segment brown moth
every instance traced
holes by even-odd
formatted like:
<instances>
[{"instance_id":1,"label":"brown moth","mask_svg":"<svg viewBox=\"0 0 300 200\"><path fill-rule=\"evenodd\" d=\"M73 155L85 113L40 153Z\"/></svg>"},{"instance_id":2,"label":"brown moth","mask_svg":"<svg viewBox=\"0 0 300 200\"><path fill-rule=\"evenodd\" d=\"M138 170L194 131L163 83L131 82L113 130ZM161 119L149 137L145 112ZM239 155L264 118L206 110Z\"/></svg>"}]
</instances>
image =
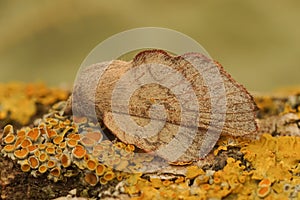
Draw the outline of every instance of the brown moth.
<instances>
[{"instance_id":1,"label":"brown moth","mask_svg":"<svg viewBox=\"0 0 300 200\"><path fill-rule=\"evenodd\" d=\"M238 83L225 71L221 65L197 53L190 53L180 56L173 56L162 50L146 50L137 54L133 60L129 62L117 60L95 64L82 70L81 74L77 79L72 96L67 109L76 108L76 114L92 117L89 110L94 110L97 118L102 120L107 128L122 142L132 144L148 152L155 152L164 159L175 164L186 163L204 158L213 148L220 135L243 136L257 133L257 126L255 120L255 112L257 108L252 97L243 86ZM200 66L209 63L214 63L220 74L221 82L212 84L223 84L225 89L223 94L212 95L208 85L203 76L192 64L193 60L201 60ZM162 84L149 83L141 84L139 88L132 89L127 105L122 95L122 87L124 93L136 84L134 82L143 82L145 74L151 75L153 79L160 81ZM215 113L214 117L218 120L218 116L224 114L224 122L222 126L218 123L212 124L212 98L217 98L214 102L215 107L225 107L224 113ZM139 128L133 129L131 122L120 127L116 119L129 118L140 128L140 134L132 134L130 130L134 131ZM154 71L158 66L167 66L172 71L176 71L176 77L184 77L178 81L163 71ZM152 104L161 105L166 109L164 118L150 111ZM149 124L154 123L160 124L164 121L163 126L149 134L141 130ZM123 78L131 70L137 70L131 73L132 82ZM198 113L197 123L191 123L197 118L189 118L189 114ZM141 66L151 66L143 73L138 71ZM226 97L226 103L217 100L222 97ZM184 81L188 82L191 87L185 88ZM174 88L179 88L179 94L174 93ZM196 105L196 107L184 108L191 104ZM169 81L170 87L163 86ZM186 120L182 122L183 113ZM193 130L197 130L195 134L191 134ZM207 67L206 71L213 70ZM102 66L107 66L104 71ZM183 98L185 102L180 102Z\"/></svg>"}]
</instances>

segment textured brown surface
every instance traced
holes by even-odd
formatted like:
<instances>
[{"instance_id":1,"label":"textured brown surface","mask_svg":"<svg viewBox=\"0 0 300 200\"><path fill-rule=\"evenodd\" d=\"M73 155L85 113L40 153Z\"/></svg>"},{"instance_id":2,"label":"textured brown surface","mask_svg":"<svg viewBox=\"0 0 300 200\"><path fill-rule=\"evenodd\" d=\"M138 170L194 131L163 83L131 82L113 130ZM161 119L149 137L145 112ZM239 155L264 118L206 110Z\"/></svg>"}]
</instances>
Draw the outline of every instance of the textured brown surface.
<instances>
[{"instance_id":1,"label":"textured brown surface","mask_svg":"<svg viewBox=\"0 0 300 200\"><path fill-rule=\"evenodd\" d=\"M150 137L143 138L132 135L121 130L115 122L112 114L111 105L112 94L115 87L120 78L129 70L144 64L151 64L156 63L166 65L180 73L192 86L198 101L199 110L191 110L191 112L199 112L199 116L198 131L192 143L182 156L175 161L178 162L186 162L199 159L199 151L204 152L204 156L212 149L220 135L205 135L210 124L211 120L211 99L208 87L205 83L202 77L191 63L184 59L184 56L190 57L189 53L183 56L174 57L161 50L150 50L139 53L131 62L117 61L113 61L99 79L100 69L108 63L101 63L93 65L84 69L81 74L76 83L73 95L76 95L76 101L73 105L81 115L89 115L89 110L95 107L98 118L103 119L106 126L123 142L133 144L142 149L149 151L154 151L167 144L173 139L177 140L179 148L182 142L181 138L189 138L188 132L181 136L176 135L181 122L181 110L180 103L170 89L156 84L147 84L136 90L131 97L128 109L131 117L139 126L146 126L149 122L149 109L154 102L164 106L167 114L165 125L158 134ZM216 64L220 72L226 91L226 119L221 133L226 135L241 136L255 133L257 129L255 121L255 114L256 106L251 95L247 92L245 88L232 79L230 75L225 72L221 65ZM220 127L217 125L209 127L217 133ZM168 160L174 149L168 153L170 154L160 155ZM183 91L183 95L190 95L188 91ZM189 127L190 123L187 122L182 126ZM204 57L200 54L191 54L200 57ZM91 86L97 82L97 88ZM126 115L126 113L116 113L120 115ZM130 85L126 85L123 87L130 87ZM210 61L203 59L203 62ZM137 82L140 77L136 77Z\"/></svg>"}]
</instances>

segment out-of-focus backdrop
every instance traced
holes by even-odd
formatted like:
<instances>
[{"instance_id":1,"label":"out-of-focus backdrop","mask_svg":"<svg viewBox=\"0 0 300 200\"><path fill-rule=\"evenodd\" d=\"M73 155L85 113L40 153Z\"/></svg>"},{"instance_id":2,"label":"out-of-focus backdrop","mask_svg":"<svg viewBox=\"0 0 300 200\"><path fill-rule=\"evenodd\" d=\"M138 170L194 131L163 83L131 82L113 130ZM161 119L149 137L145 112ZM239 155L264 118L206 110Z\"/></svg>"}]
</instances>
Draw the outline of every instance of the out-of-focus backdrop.
<instances>
[{"instance_id":1,"label":"out-of-focus backdrop","mask_svg":"<svg viewBox=\"0 0 300 200\"><path fill-rule=\"evenodd\" d=\"M0 0L0 82L17 81L31 82L42 81L50 85L66 85L71 87L81 63L90 51L99 43L112 35L128 29L147 26L163 27L173 29L188 35L203 45L212 57L223 65L226 70L238 81L243 84L251 91L269 91L275 88L300 84L300 1L296 0L277 1L269 0L256 0L246 1L234 0L220 1L214 0L210 1L196 0L184 1L180 0L164 1L154 0L150 1L134 0L125 1L121 0L102 1L98 0L54 0L48 1L44 0L10 1Z\"/></svg>"}]
</instances>

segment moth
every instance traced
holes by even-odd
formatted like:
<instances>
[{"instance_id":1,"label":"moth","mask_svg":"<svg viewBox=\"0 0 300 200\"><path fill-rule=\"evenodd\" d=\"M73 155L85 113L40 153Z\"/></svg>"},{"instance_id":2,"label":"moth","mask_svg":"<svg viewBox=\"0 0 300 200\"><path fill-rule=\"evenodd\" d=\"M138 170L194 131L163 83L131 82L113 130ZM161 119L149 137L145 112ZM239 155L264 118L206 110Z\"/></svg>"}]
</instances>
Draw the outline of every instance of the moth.
<instances>
[{"instance_id":1,"label":"moth","mask_svg":"<svg viewBox=\"0 0 300 200\"><path fill-rule=\"evenodd\" d=\"M228 135L236 137L241 137L247 135L255 135L257 131L255 117L257 108L252 96L243 86L235 81L224 69L220 64L199 53L189 53L177 56L172 55L162 50L153 49L140 52L130 61L115 60L108 62L97 63L83 69L77 79L66 110L76 110L76 115L85 116L102 120L105 126L120 140L125 143L132 144L147 152L155 152L164 159L174 164L185 163L196 161L206 156L212 149L221 135Z\"/></svg>"}]
</instances>

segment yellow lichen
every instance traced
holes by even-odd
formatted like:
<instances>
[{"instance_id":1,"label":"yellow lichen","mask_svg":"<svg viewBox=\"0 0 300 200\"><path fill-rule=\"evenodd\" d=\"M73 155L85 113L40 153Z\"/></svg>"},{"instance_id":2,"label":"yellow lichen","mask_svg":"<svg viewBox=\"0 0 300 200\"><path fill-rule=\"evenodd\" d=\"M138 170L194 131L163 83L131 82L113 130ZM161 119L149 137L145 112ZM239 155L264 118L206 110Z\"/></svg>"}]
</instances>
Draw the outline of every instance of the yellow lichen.
<instances>
[{"instance_id":1,"label":"yellow lichen","mask_svg":"<svg viewBox=\"0 0 300 200\"><path fill-rule=\"evenodd\" d=\"M298 150L300 147L300 138L296 137L288 136L273 137L268 134L263 134L259 140L249 144L248 146L241 149L241 150L245 155L244 157L250 162L255 169L253 172L253 176L252 178L256 179L261 180L265 177L269 178L271 182L291 179L293 175L289 172L293 170L300 160L300 153Z\"/></svg>"},{"instance_id":2,"label":"yellow lichen","mask_svg":"<svg viewBox=\"0 0 300 200\"><path fill-rule=\"evenodd\" d=\"M127 185L125 188L128 194L135 196L133 199L149 199L153 198L170 199L211 199L215 198L220 199L231 194L236 195L240 198L254 196L257 185L255 181L251 180L250 173L245 173L244 171L245 167L239 161L229 158L224 169L216 172L210 171L204 172L201 168L194 166L189 166L187 169L187 173L185 177L188 179L180 178L180 181L161 180L160 178L150 178L151 181L141 178L141 174L132 176L127 179ZM189 187L189 178L190 179L194 179L193 184ZM211 178L213 181L209 182ZM135 195L139 194L138 197Z\"/></svg>"},{"instance_id":3,"label":"yellow lichen","mask_svg":"<svg viewBox=\"0 0 300 200\"><path fill-rule=\"evenodd\" d=\"M217 171L211 169L205 170L193 163L186 167L186 174L172 174L173 178L167 179L157 176L149 178L138 171L145 167L144 162L153 161L153 156L149 154L136 154L134 145L104 140L101 131L95 128L86 117L72 116L65 116L56 111L51 111L33 125L14 131L12 126L6 126L3 131L3 143L2 154L17 161L22 171L30 173L37 177L41 174L47 174L49 179L56 181L69 176L69 170L75 168L81 172L81 180L85 180L90 186L109 184L111 180L122 181L125 185L123 191L133 199L223 199L288 199L300 199L300 152L300 138L293 136L281 136L275 137L269 134L262 134L259 140L253 140L242 138L231 138L227 136L221 136L213 152L214 156L226 156L226 165L221 169ZM5 89L0 84L0 90L4 95L0 97L0 120L8 117L23 124L36 113L36 104L51 105L57 101L67 99L63 91L49 89L41 85L31 85L24 87L22 91L17 83L16 85L5 85ZM256 99L261 113L278 114L293 113L300 117L300 108L298 103L279 101L271 97L260 97ZM231 155L232 146L236 149L241 148L239 156ZM22 107L26 106L26 112L16 107L16 103ZM54 110L64 104L57 104L51 108ZM79 134L79 128L85 130ZM115 170L126 171L121 172Z\"/></svg>"},{"instance_id":4,"label":"yellow lichen","mask_svg":"<svg viewBox=\"0 0 300 200\"><path fill-rule=\"evenodd\" d=\"M195 178L195 177L206 173L200 168L196 166L189 166L187 167L186 178L192 179L190 178Z\"/></svg>"},{"instance_id":5,"label":"yellow lichen","mask_svg":"<svg viewBox=\"0 0 300 200\"><path fill-rule=\"evenodd\" d=\"M64 90L60 89L50 88L46 87L45 85L40 83L32 84L13 83L1 84L0 82L0 120L9 119L21 124L22 125L28 124L32 116L36 114L37 110L37 105L40 104L46 106L51 105L59 101L68 99L68 92ZM2 124L3 127L6 124Z\"/></svg>"}]
</instances>

